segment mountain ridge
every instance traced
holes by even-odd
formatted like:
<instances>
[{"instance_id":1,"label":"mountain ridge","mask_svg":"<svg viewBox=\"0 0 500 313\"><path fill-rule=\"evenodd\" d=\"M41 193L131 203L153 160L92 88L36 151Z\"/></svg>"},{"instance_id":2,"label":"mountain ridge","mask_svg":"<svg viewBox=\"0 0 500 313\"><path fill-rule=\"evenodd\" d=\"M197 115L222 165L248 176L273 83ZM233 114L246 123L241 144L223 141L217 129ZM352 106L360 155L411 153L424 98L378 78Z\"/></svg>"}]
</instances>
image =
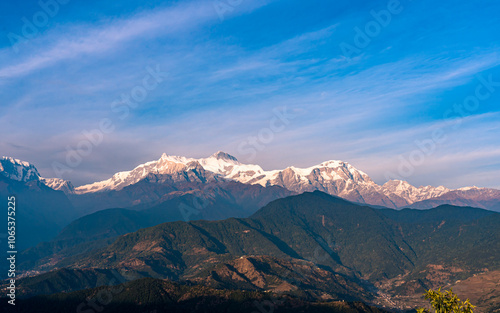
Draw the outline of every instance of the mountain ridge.
<instances>
[{"instance_id":1,"label":"mountain ridge","mask_svg":"<svg viewBox=\"0 0 500 313\"><path fill-rule=\"evenodd\" d=\"M242 289L270 292L282 292L320 299L354 296L376 304L386 303L384 295L391 294L392 307L404 308L407 297L417 297L427 289L450 285L488 271L500 271L500 262L496 257L500 251L498 227L500 223L500 214L482 209L444 206L428 210L403 209L377 209L352 203L344 199L316 191L274 200L248 218L232 218L216 221L169 222L122 235L107 244L85 252L64 257L57 253L55 258L39 265L47 270L66 268L72 271L99 269L113 270L128 274L141 273L147 276L178 281L190 281L217 288ZM56 275L56 283L67 275ZM94 281L94 273L87 278Z\"/></svg>"},{"instance_id":2,"label":"mountain ridge","mask_svg":"<svg viewBox=\"0 0 500 313\"><path fill-rule=\"evenodd\" d=\"M116 173L106 180L75 187L68 181L57 178L42 178L33 164L3 156L0 171L7 177L19 180L39 180L51 188L63 191L68 194L86 194L117 190L136 184L145 179L160 175L169 179L174 183L194 182L207 183L228 180L252 185L271 186L278 186L297 193L318 190L355 202L394 208L410 207L427 209L444 203L478 207L500 211L500 190L488 188L464 187L457 189L450 189L443 186L434 187L429 185L416 187L403 180L391 180L381 185L376 184L366 173L343 161L331 160L306 168L299 168L291 166L281 170L265 170L259 165L242 163L228 153L219 151L208 157L198 159L164 154L157 160L140 164L131 170ZM12 164L10 172L4 168L9 169L9 163Z\"/></svg>"}]
</instances>

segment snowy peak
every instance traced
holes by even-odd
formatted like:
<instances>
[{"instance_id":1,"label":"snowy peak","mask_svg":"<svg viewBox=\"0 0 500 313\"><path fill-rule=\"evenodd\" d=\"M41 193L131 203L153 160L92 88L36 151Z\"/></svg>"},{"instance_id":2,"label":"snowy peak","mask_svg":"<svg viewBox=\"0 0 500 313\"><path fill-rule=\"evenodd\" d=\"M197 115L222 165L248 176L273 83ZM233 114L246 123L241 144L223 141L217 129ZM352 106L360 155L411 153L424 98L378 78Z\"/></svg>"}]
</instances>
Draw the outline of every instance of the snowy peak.
<instances>
[{"instance_id":1,"label":"snowy peak","mask_svg":"<svg viewBox=\"0 0 500 313\"><path fill-rule=\"evenodd\" d=\"M330 160L308 168L300 168L292 166L282 170L267 171L262 173L249 183L260 184L264 186L271 186L276 185L299 193L318 190L334 195L342 197L352 201L361 202L371 201L382 205L391 204L389 199L381 200L385 196L378 194L377 189L378 185L373 182L370 177L363 172L358 170L354 166L342 161Z\"/></svg>"},{"instance_id":2,"label":"snowy peak","mask_svg":"<svg viewBox=\"0 0 500 313\"><path fill-rule=\"evenodd\" d=\"M76 188L76 193L84 193L111 190L119 190L125 187L136 183L150 175L170 175L173 181L188 181L197 178L187 173L192 170L200 175L196 176L202 181L206 179L223 179L232 180L247 184L259 184L263 186L279 186L295 192L301 192L319 190L335 195L345 197L350 200L364 202L375 194L377 198L385 197L378 194L377 186L368 175L345 162L336 160L332 160L307 168L288 167L287 169L266 171L257 165L240 163L236 158L226 153L220 151L208 157L197 159L163 154L159 160L150 162L140 165L131 171L117 173L107 180ZM391 204L391 200L387 199L376 204ZM210 172L214 177L208 178Z\"/></svg>"},{"instance_id":3,"label":"snowy peak","mask_svg":"<svg viewBox=\"0 0 500 313\"><path fill-rule=\"evenodd\" d=\"M341 179L348 179L359 182L361 181L369 183L373 183L370 177L365 173L359 170L350 164L342 161L333 160L331 161L323 162L317 167L319 168L323 167L326 169L334 169L335 173L340 176Z\"/></svg>"},{"instance_id":4,"label":"snowy peak","mask_svg":"<svg viewBox=\"0 0 500 313\"><path fill-rule=\"evenodd\" d=\"M47 186L55 190L60 190L66 193L74 193L74 186L68 181L62 179L56 178L45 178L41 177L36 167L28 162L16 159L9 157L3 157L0 160L0 173L4 176L10 179L21 182L39 181L43 183Z\"/></svg>"},{"instance_id":5,"label":"snowy peak","mask_svg":"<svg viewBox=\"0 0 500 313\"><path fill-rule=\"evenodd\" d=\"M6 177L10 179L22 182L34 181L40 179L40 175L37 170L35 166L27 162L16 159L9 157L4 156L0 161L0 173Z\"/></svg>"},{"instance_id":6,"label":"snowy peak","mask_svg":"<svg viewBox=\"0 0 500 313\"><path fill-rule=\"evenodd\" d=\"M119 190L129 185L134 184L145 178L150 174L159 175L171 175L174 180L185 180L194 179L194 176L190 176L186 174L189 171L194 171L201 175L198 179L215 179L215 177L208 177L215 175L223 179L228 179L235 180L246 183L256 176L261 175L264 171L260 166L254 165L247 165L239 163L236 158L226 153L220 151L208 157L199 159L168 155L164 153L159 160L146 163L138 166L130 171L120 172L113 175L110 179L103 181L75 188L77 194L110 190Z\"/></svg>"},{"instance_id":7,"label":"snowy peak","mask_svg":"<svg viewBox=\"0 0 500 313\"><path fill-rule=\"evenodd\" d=\"M332 161L327 161L311 167L305 168L299 168L292 166L282 170L268 172L268 176L263 179L258 183L267 184L263 181L272 180L279 177L295 177L296 181L301 181L307 184L311 184L316 181L321 182L344 181L349 181L353 183L373 183L370 177L363 172L358 170L351 165L343 161L331 160Z\"/></svg>"},{"instance_id":8,"label":"snowy peak","mask_svg":"<svg viewBox=\"0 0 500 313\"><path fill-rule=\"evenodd\" d=\"M40 182L41 181L47 186L55 190L59 190L70 194L75 193L75 189L72 183L68 181L58 178L40 178Z\"/></svg>"},{"instance_id":9,"label":"snowy peak","mask_svg":"<svg viewBox=\"0 0 500 313\"><path fill-rule=\"evenodd\" d=\"M313 166L304 168L291 166L281 170L273 170L267 171L258 165L241 163L234 157L221 150L208 157L198 159L164 154L157 160L142 164L129 171L118 172L113 175L109 179L75 188L70 182L61 179L41 177L36 168L31 164L13 158L3 157L0 161L0 173L6 177L19 181L26 182L33 180L38 180L53 189L71 193L81 194L114 190L119 190L142 181L157 183L176 183L195 182L202 183L225 180L231 180L246 184L258 184L264 186L279 186L294 192L300 193L318 190L356 202L395 208L405 207L424 200L435 199L461 198L474 200L479 199L500 199L500 190L474 187L468 187L452 190L442 186L424 186L416 187L405 181L399 180L391 180L382 185L378 185L365 173L359 170L350 164L339 160L329 160Z\"/></svg>"},{"instance_id":10,"label":"snowy peak","mask_svg":"<svg viewBox=\"0 0 500 313\"><path fill-rule=\"evenodd\" d=\"M405 181L399 180L390 180L384 184L383 187L388 189L392 191L403 190L414 187L412 185Z\"/></svg>"},{"instance_id":11,"label":"snowy peak","mask_svg":"<svg viewBox=\"0 0 500 313\"><path fill-rule=\"evenodd\" d=\"M119 172L113 175L110 179L82 186L75 188L76 193L80 194L92 192L97 192L109 190L119 190L125 187L136 183L149 176L150 174L155 175L165 175L169 176L173 182L188 181L209 181L215 179L214 174L219 175L227 172L229 168L233 168L239 162L225 158L218 159L211 157L203 159L196 159L179 156L172 156L164 153L160 159L142 164L130 171Z\"/></svg>"},{"instance_id":12,"label":"snowy peak","mask_svg":"<svg viewBox=\"0 0 500 313\"><path fill-rule=\"evenodd\" d=\"M436 187L430 186L421 186L417 188L405 181L399 180L391 180L387 182L382 186L383 192L391 198L395 196L405 199L408 205L415 202L426 200L431 198L440 196L450 191L451 190L443 186Z\"/></svg>"},{"instance_id":13,"label":"snowy peak","mask_svg":"<svg viewBox=\"0 0 500 313\"><path fill-rule=\"evenodd\" d=\"M465 187L454 190L452 192L457 195L463 198L468 199L472 199L476 200L480 198L487 199L495 199L500 198L500 190L489 188L485 188L473 186L474 187Z\"/></svg>"},{"instance_id":14,"label":"snowy peak","mask_svg":"<svg viewBox=\"0 0 500 313\"><path fill-rule=\"evenodd\" d=\"M475 186L470 186L472 187L464 187L456 189L458 191L476 191L485 190L488 188L484 188Z\"/></svg>"},{"instance_id":15,"label":"snowy peak","mask_svg":"<svg viewBox=\"0 0 500 313\"><path fill-rule=\"evenodd\" d=\"M224 152L220 151L216 152L218 153L213 154L210 158L214 158L217 160L221 160L237 162L239 161L233 156Z\"/></svg>"}]
</instances>

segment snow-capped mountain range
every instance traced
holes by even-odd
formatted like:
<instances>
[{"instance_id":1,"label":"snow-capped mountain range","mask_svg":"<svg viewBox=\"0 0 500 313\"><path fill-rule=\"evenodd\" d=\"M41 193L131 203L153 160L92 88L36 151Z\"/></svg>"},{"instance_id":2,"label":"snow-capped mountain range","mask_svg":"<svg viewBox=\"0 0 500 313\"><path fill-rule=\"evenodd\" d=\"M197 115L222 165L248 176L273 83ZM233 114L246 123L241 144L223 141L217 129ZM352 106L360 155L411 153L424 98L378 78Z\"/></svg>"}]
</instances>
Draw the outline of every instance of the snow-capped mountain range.
<instances>
[{"instance_id":1,"label":"snow-capped mountain range","mask_svg":"<svg viewBox=\"0 0 500 313\"><path fill-rule=\"evenodd\" d=\"M276 185L298 193L309 191L319 190L357 202L374 204L393 207L399 207L441 195L451 190L444 187L415 187L406 182L400 181L391 181L382 186L377 185L368 175L345 162L332 160L307 168L288 167L287 169L266 171L258 165L240 163L236 158L226 153L220 151L207 158L194 159L163 154L160 159L140 165L131 171L117 173L107 180L78 187L74 190L78 194L111 190L118 190L126 186L136 183L150 174L171 175L175 173L184 173L189 170L198 167L223 179L232 180L247 184L258 184L265 187Z\"/></svg>"},{"instance_id":2,"label":"snow-capped mountain range","mask_svg":"<svg viewBox=\"0 0 500 313\"><path fill-rule=\"evenodd\" d=\"M9 157L4 156L0 160L0 172L3 176L16 181L23 182L27 182L39 180L49 187L55 190L59 190L63 191L67 193L75 193L74 187L71 182L58 178L43 178L39 173L36 167L30 163Z\"/></svg>"},{"instance_id":3,"label":"snow-capped mountain range","mask_svg":"<svg viewBox=\"0 0 500 313\"><path fill-rule=\"evenodd\" d=\"M365 173L345 162L333 160L324 162L308 168L289 167L285 169L266 171L258 165L240 163L236 158L226 153L219 151L209 157L198 159L163 154L160 159L142 164L132 170L117 173L107 180L81 186L75 188L70 182L56 178L42 178L34 166L26 162L7 157L3 157L0 161L0 172L8 178L24 182L38 179L51 188L69 193L82 194L119 190L152 176L168 177L170 182L205 182L231 180L246 184L258 184L264 186L279 186L298 193L318 190L353 201L357 202L396 208L406 207L433 199L441 199L445 202L450 202L457 197L469 199L474 202L483 196L489 199L500 199L500 191L495 189L469 187L452 190L442 186L435 187L431 186L414 187L406 181L394 180L389 181L383 185L378 185Z\"/></svg>"}]
</instances>

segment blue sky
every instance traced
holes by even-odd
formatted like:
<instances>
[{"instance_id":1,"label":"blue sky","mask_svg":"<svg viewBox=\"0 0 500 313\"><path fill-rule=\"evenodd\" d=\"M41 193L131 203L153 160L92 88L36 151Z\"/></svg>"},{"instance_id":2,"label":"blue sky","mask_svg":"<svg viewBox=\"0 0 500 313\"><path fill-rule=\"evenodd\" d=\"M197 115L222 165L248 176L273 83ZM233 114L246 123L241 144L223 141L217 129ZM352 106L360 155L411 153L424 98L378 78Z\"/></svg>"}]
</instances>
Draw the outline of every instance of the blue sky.
<instances>
[{"instance_id":1,"label":"blue sky","mask_svg":"<svg viewBox=\"0 0 500 313\"><path fill-rule=\"evenodd\" d=\"M57 176L53 162L68 166L61 176L77 185L107 178L114 173L160 157L163 153L201 158L222 149L245 162L258 163L266 169L284 168L291 165L306 167L331 159L343 160L366 172L379 184L390 178L401 178L415 185L444 185L452 188L472 185L500 188L500 21L498 1L429 1L425 0L357 1L234 0L208 1L41 1L52 4L44 9L38 1L2 2L0 36L0 154L33 162L45 177ZM86 138L82 133L96 131L103 119L111 123L114 131L103 133L102 140L83 154ZM293 116L269 133L277 111ZM160 71L158 83L141 95L144 80L155 83L150 71ZM79 151L81 158L76 164L68 163L69 151ZM138 96L128 104L121 97ZM255 145L248 137L260 138Z\"/></svg>"}]
</instances>

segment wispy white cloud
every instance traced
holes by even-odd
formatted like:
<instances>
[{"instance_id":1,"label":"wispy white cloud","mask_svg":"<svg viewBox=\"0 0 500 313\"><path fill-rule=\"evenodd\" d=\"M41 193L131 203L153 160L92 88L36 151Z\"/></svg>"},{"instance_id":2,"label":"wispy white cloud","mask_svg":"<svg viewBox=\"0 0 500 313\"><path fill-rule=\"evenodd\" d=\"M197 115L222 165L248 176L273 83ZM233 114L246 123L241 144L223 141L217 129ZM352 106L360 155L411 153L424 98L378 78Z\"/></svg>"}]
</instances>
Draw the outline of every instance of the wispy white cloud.
<instances>
[{"instance_id":1,"label":"wispy white cloud","mask_svg":"<svg viewBox=\"0 0 500 313\"><path fill-rule=\"evenodd\" d=\"M52 65L58 62L70 59L75 59L91 55L109 52L122 45L137 39L141 39L171 35L182 36L188 31L210 21L217 21L218 17L211 1L198 1L196 2L182 3L174 6L140 13L128 18L105 21L98 26L92 25L74 26L68 29L58 30L48 36L53 36L59 38L52 44L53 38L40 38L35 42L42 43L37 52L30 51L22 60L12 60L1 65L0 70L0 79L6 79L26 75L32 72ZM247 11L266 4L264 1L258 1L258 4L248 5L242 5L240 11ZM239 13L238 11L227 13L228 17ZM0 51L3 55L7 51Z\"/></svg>"},{"instance_id":2,"label":"wispy white cloud","mask_svg":"<svg viewBox=\"0 0 500 313\"><path fill-rule=\"evenodd\" d=\"M185 30L214 17L208 4L202 2L195 5L182 5L172 8L140 14L127 19L114 21L97 27L92 27L88 29L72 30L76 35L66 35L48 48L42 47L41 53L14 64L5 66L0 69L0 78L10 78L28 74L33 71L46 67L63 60L79 58L84 55L101 53L109 51L121 44L142 36L150 36L152 32L166 34Z\"/></svg>"}]
</instances>

